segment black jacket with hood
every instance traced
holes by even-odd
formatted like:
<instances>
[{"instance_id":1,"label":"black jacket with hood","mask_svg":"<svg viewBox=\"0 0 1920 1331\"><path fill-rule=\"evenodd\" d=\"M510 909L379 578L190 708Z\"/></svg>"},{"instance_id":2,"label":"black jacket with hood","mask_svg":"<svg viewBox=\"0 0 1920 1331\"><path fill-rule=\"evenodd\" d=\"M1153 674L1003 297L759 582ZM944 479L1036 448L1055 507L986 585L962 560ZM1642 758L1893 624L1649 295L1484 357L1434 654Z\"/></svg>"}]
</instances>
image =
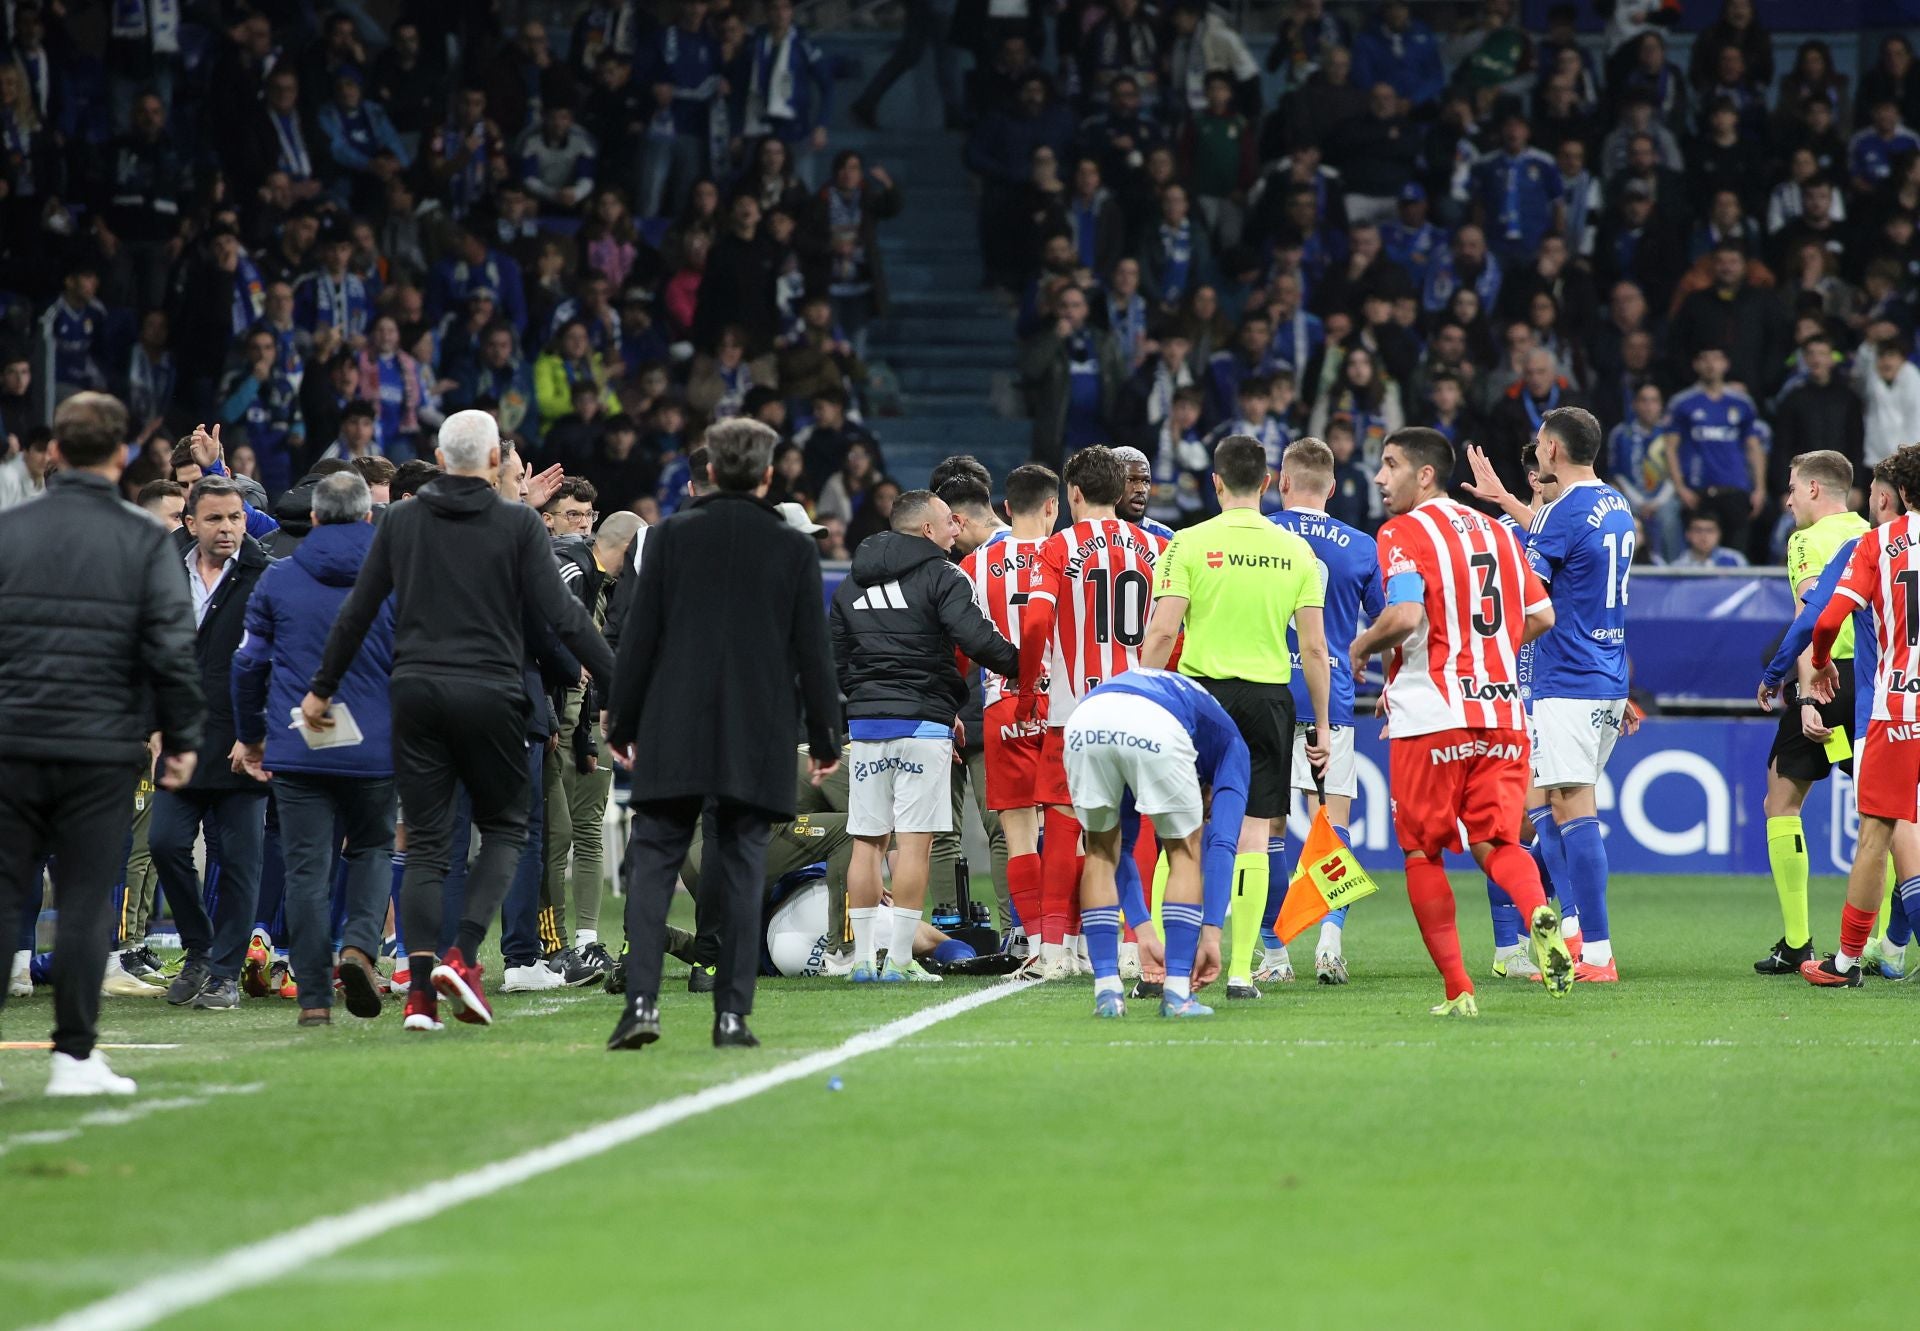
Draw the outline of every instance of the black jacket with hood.
<instances>
[{"instance_id":1,"label":"black jacket with hood","mask_svg":"<svg viewBox=\"0 0 1920 1331\"><path fill-rule=\"evenodd\" d=\"M856 549L851 575L836 589L831 612L832 643L849 720L874 719L929 721L951 726L967 699L967 684L954 661L956 648L974 662L1003 675L1018 676L1018 650L1000 634L975 603L970 582L933 542L919 535L885 532L869 537Z\"/></svg>"},{"instance_id":2,"label":"black jacket with hood","mask_svg":"<svg viewBox=\"0 0 1920 1331\"><path fill-rule=\"evenodd\" d=\"M522 609L552 626L561 642L598 678L611 678L613 656L576 598L563 586L543 523L531 506L503 501L485 478L444 474L423 486L413 500L389 507L379 526L359 578L335 623L311 691L329 699L389 593L396 594L394 676L425 675L521 688L528 651Z\"/></svg>"}]
</instances>

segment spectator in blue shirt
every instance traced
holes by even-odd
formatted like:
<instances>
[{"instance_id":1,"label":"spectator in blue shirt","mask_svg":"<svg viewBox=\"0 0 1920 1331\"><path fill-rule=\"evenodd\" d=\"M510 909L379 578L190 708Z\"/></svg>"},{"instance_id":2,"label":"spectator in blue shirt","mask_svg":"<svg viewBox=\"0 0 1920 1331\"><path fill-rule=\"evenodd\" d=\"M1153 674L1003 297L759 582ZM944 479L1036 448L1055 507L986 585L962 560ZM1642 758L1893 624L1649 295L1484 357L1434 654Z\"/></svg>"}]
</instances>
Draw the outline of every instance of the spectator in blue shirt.
<instances>
[{"instance_id":1,"label":"spectator in blue shirt","mask_svg":"<svg viewBox=\"0 0 1920 1331\"><path fill-rule=\"evenodd\" d=\"M1436 103L1445 86L1446 78L1438 38L1426 23L1412 18L1408 0L1387 0L1377 21L1362 31L1354 40L1352 79L1356 86L1369 87L1379 83L1391 84L1397 95L1416 110Z\"/></svg>"},{"instance_id":2,"label":"spectator in blue shirt","mask_svg":"<svg viewBox=\"0 0 1920 1331\"><path fill-rule=\"evenodd\" d=\"M1744 554L1721 545L1721 526L1719 520L1711 511L1701 511L1693 514L1688 521L1685 534L1685 547L1677 558L1669 561L1670 566L1678 568L1713 569L1729 569L1746 567L1750 563Z\"/></svg>"},{"instance_id":3,"label":"spectator in blue shirt","mask_svg":"<svg viewBox=\"0 0 1920 1331\"><path fill-rule=\"evenodd\" d=\"M1663 431L1673 439L1671 456L1679 499L1687 511L1714 513L1728 546L1744 551L1752 523L1766 503L1766 457L1756 428L1757 414L1753 400L1743 391L1725 383L1730 359L1722 346L1710 343L1699 348L1692 361L1699 381L1672 398Z\"/></svg>"},{"instance_id":4,"label":"spectator in blue shirt","mask_svg":"<svg viewBox=\"0 0 1920 1331\"><path fill-rule=\"evenodd\" d=\"M1872 107L1870 124L1855 134L1848 146L1849 171L1856 194L1867 195L1891 178L1896 158L1904 153L1920 151L1920 136L1901 122L1899 104L1891 98L1884 98Z\"/></svg>"},{"instance_id":5,"label":"spectator in blue shirt","mask_svg":"<svg viewBox=\"0 0 1920 1331\"><path fill-rule=\"evenodd\" d=\"M675 24L662 30L647 53L643 78L652 87L655 113L648 126L641 155L638 212L647 218L680 213L695 180L710 174L718 158L712 147L716 141L724 146L727 135L720 50L704 30L708 7L706 0L678 0Z\"/></svg>"},{"instance_id":6,"label":"spectator in blue shirt","mask_svg":"<svg viewBox=\"0 0 1920 1331\"><path fill-rule=\"evenodd\" d=\"M1390 261L1408 274L1418 288L1424 286L1430 261L1447 249L1448 233L1428 220L1428 194L1419 182L1410 182L1401 189L1396 202L1396 219L1380 227L1383 252Z\"/></svg>"},{"instance_id":7,"label":"spectator in blue shirt","mask_svg":"<svg viewBox=\"0 0 1920 1331\"><path fill-rule=\"evenodd\" d=\"M301 332L312 336L327 328L343 343L357 352L363 344L372 313L371 297L363 279L349 268L354 243L343 228L324 238L320 248L323 259L323 268L301 277L294 287L294 323Z\"/></svg>"},{"instance_id":8,"label":"spectator in blue shirt","mask_svg":"<svg viewBox=\"0 0 1920 1331\"><path fill-rule=\"evenodd\" d=\"M1532 257L1546 235L1559 232L1563 221L1562 180L1552 157L1529 146L1531 127L1521 114L1509 114L1501 126L1501 150L1482 159L1473 167L1471 193L1477 221L1485 228L1488 244L1503 264L1524 263Z\"/></svg>"},{"instance_id":9,"label":"spectator in blue shirt","mask_svg":"<svg viewBox=\"0 0 1920 1331\"><path fill-rule=\"evenodd\" d=\"M812 157L825 150L828 141L827 126L832 110L833 75L831 62L802 29L794 26L794 0L774 0L767 10L769 23L758 30L749 41L747 55L749 68L744 133L751 137L772 136L787 145L796 162L800 178L810 182L817 178Z\"/></svg>"},{"instance_id":10,"label":"spectator in blue shirt","mask_svg":"<svg viewBox=\"0 0 1920 1331\"><path fill-rule=\"evenodd\" d=\"M92 264L80 263L66 271L62 293L38 321L46 363L42 371L43 382L52 385L53 393L47 407L49 416L53 405L81 390L106 391L106 344L108 312L97 297L99 278Z\"/></svg>"},{"instance_id":11,"label":"spectator in blue shirt","mask_svg":"<svg viewBox=\"0 0 1920 1331\"><path fill-rule=\"evenodd\" d=\"M496 294L500 311L518 334L526 333L527 309L520 265L506 253L490 248L481 234L470 226L457 230L450 253L434 265L429 274L424 298L427 317L436 321L465 304L469 291L482 286Z\"/></svg>"},{"instance_id":12,"label":"spectator in blue shirt","mask_svg":"<svg viewBox=\"0 0 1920 1331\"><path fill-rule=\"evenodd\" d=\"M365 209L383 197L386 183L410 167L413 159L380 103L365 99L359 73L351 68L343 68L335 78L334 99L319 111L316 125L327 140L328 152L337 172L330 186L341 205Z\"/></svg>"},{"instance_id":13,"label":"spectator in blue shirt","mask_svg":"<svg viewBox=\"0 0 1920 1331\"><path fill-rule=\"evenodd\" d=\"M511 436L524 455L536 455L541 441L541 421L537 395L531 369L516 353L513 331L503 323L495 323L481 336L478 358L465 367L447 404L450 409L476 407L483 398L492 400L503 438Z\"/></svg>"},{"instance_id":14,"label":"spectator in blue shirt","mask_svg":"<svg viewBox=\"0 0 1920 1331\"><path fill-rule=\"evenodd\" d=\"M231 375L225 388L220 417L225 424L244 428L246 442L254 449L261 483L275 497L290 485L295 475L295 459L305 443L298 389L279 365L277 338L272 331L261 326L247 336L245 364Z\"/></svg>"}]
</instances>

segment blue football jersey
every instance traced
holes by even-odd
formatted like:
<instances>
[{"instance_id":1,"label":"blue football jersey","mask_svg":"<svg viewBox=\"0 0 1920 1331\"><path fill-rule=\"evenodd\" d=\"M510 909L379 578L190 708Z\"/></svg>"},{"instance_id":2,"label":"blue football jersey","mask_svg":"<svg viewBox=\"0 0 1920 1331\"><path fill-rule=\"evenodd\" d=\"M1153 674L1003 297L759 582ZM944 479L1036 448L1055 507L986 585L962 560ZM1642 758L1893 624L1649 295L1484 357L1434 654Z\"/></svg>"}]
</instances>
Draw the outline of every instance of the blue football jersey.
<instances>
[{"instance_id":1,"label":"blue football jersey","mask_svg":"<svg viewBox=\"0 0 1920 1331\"><path fill-rule=\"evenodd\" d=\"M1695 490L1722 487L1749 490L1758 478L1750 477L1745 448L1758 416L1752 399L1738 390L1725 387L1716 399L1697 385L1673 397L1663 429L1676 437L1675 457L1686 485Z\"/></svg>"},{"instance_id":2,"label":"blue football jersey","mask_svg":"<svg viewBox=\"0 0 1920 1331\"><path fill-rule=\"evenodd\" d=\"M1573 483L1536 515L1527 543L1528 560L1551 591L1556 624L1533 644L1531 691L1534 699L1551 698L1614 700L1628 696L1628 676L1626 646L1627 588L1636 539L1632 512L1625 498L1605 483L1595 480Z\"/></svg>"},{"instance_id":3,"label":"blue football jersey","mask_svg":"<svg viewBox=\"0 0 1920 1331\"><path fill-rule=\"evenodd\" d=\"M1319 510L1295 509L1273 514L1270 521L1301 536L1312 548L1319 567L1323 596L1323 620L1331 664L1329 724L1344 727L1354 723L1355 682L1350 670L1350 649L1363 615L1369 621L1379 616L1384 606L1384 594L1374 537ZM1289 626L1287 637L1293 667L1290 682L1298 721L1309 722L1316 720L1301 668L1297 633Z\"/></svg>"}]
</instances>

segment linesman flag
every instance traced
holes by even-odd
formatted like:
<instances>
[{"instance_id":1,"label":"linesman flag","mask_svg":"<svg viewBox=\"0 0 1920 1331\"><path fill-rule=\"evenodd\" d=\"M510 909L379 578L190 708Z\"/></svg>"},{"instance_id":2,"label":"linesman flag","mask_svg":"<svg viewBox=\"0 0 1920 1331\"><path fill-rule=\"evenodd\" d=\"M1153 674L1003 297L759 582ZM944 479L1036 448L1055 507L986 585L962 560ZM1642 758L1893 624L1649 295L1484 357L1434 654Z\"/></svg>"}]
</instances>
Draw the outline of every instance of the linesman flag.
<instances>
[{"instance_id":1,"label":"linesman flag","mask_svg":"<svg viewBox=\"0 0 1920 1331\"><path fill-rule=\"evenodd\" d=\"M1328 817L1324 804L1317 809L1304 845L1298 874L1292 879L1272 930L1286 944L1333 910L1350 905L1377 891L1377 886L1336 833Z\"/></svg>"}]
</instances>

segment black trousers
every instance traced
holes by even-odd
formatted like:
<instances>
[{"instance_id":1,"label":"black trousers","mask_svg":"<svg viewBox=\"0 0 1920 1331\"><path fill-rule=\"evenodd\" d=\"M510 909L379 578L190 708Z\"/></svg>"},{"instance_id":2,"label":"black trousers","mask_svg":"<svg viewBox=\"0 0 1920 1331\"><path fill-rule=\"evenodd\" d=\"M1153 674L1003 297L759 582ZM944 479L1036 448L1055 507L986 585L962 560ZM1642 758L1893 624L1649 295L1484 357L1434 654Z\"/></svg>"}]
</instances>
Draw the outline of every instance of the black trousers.
<instances>
[{"instance_id":1,"label":"black trousers","mask_svg":"<svg viewBox=\"0 0 1920 1331\"><path fill-rule=\"evenodd\" d=\"M758 970L765 864L773 817L762 810L722 799L713 802L701 863L701 929L718 933L715 1013L750 1014ZM626 974L628 996L656 999L661 985L667 917L682 864L707 802L697 796L678 800L635 803L629 841L625 927L630 944Z\"/></svg>"},{"instance_id":2,"label":"black trousers","mask_svg":"<svg viewBox=\"0 0 1920 1331\"><path fill-rule=\"evenodd\" d=\"M427 952L442 933L442 891L449 869L457 787L464 784L471 799L473 823L481 833L481 849L469 874L464 921L484 929L499 913L527 838L529 787L526 732L529 703L520 683L409 675L395 678L390 685L395 783L407 830L407 861L402 883L402 927L411 952Z\"/></svg>"},{"instance_id":3,"label":"black trousers","mask_svg":"<svg viewBox=\"0 0 1920 1331\"><path fill-rule=\"evenodd\" d=\"M89 1057L95 1043L103 977L112 940L111 898L124 866L133 795L141 774L141 767L0 759L0 939L13 940L20 909L33 893L40 864L49 853L54 855L59 919L54 952L55 1026L52 1037L55 1051L81 1059Z\"/></svg>"}]
</instances>

